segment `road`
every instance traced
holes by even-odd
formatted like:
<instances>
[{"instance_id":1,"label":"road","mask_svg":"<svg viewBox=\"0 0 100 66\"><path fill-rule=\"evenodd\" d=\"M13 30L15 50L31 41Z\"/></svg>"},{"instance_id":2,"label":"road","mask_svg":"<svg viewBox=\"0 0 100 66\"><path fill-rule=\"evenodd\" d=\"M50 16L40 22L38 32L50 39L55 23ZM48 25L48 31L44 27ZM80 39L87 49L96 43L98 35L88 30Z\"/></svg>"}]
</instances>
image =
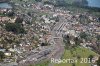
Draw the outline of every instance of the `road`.
<instances>
[{"instance_id":1,"label":"road","mask_svg":"<svg viewBox=\"0 0 100 66\"><path fill-rule=\"evenodd\" d=\"M56 50L52 52L50 56L48 57L52 58L57 59L61 58L63 53L64 53L64 47L62 35L62 30L66 24L66 22L60 22L65 20L61 20L61 21L57 23L52 31L52 36L55 38L53 38L56 44L55 43L55 48ZM54 64L52 63L50 63L49 66L54 66Z\"/></svg>"}]
</instances>

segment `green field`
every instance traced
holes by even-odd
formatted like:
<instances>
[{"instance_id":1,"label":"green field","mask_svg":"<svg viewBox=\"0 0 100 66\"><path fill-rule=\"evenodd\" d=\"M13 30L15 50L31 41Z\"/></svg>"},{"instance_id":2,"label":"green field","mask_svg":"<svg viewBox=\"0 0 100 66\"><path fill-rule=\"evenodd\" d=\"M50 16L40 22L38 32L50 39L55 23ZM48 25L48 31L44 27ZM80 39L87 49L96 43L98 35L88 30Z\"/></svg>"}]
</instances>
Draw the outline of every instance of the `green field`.
<instances>
[{"instance_id":1,"label":"green field","mask_svg":"<svg viewBox=\"0 0 100 66\"><path fill-rule=\"evenodd\" d=\"M34 65L29 65L32 66L48 66L49 65L49 61L44 61L46 62L42 62L38 64Z\"/></svg>"},{"instance_id":2,"label":"green field","mask_svg":"<svg viewBox=\"0 0 100 66\"><path fill-rule=\"evenodd\" d=\"M48 66L49 65L49 61L44 61L46 60L42 61L41 61L35 64L28 65L31 66Z\"/></svg>"},{"instance_id":3,"label":"green field","mask_svg":"<svg viewBox=\"0 0 100 66\"><path fill-rule=\"evenodd\" d=\"M94 52L88 49L80 47L75 48L70 50L65 50L64 55L63 53L62 59L66 59L73 58L73 57L77 58L77 56L80 56L80 58L87 58L91 55L95 56L99 55ZM81 59L80 60L79 58L77 63L75 63L75 66L90 66L90 64L88 63L80 63ZM71 63L61 63L60 64L56 64L53 66L73 66Z\"/></svg>"}]
</instances>

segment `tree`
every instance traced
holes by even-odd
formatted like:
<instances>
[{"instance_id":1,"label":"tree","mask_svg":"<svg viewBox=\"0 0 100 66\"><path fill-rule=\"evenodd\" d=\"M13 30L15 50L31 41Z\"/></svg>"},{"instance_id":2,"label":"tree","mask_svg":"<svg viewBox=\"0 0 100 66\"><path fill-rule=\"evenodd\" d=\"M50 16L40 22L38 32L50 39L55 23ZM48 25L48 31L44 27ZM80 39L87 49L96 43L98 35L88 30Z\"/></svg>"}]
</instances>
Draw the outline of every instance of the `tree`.
<instances>
[{"instance_id":1,"label":"tree","mask_svg":"<svg viewBox=\"0 0 100 66\"><path fill-rule=\"evenodd\" d=\"M88 59L89 57L90 59L91 62L94 56L93 55L89 55Z\"/></svg>"},{"instance_id":2,"label":"tree","mask_svg":"<svg viewBox=\"0 0 100 66\"><path fill-rule=\"evenodd\" d=\"M75 66L75 63L73 63L72 66Z\"/></svg>"},{"instance_id":3,"label":"tree","mask_svg":"<svg viewBox=\"0 0 100 66\"><path fill-rule=\"evenodd\" d=\"M44 4L50 4L54 5L54 3L49 1L44 1Z\"/></svg>"},{"instance_id":4,"label":"tree","mask_svg":"<svg viewBox=\"0 0 100 66\"><path fill-rule=\"evenodd\" d=\"M0 51L0 58L1 60L4 59L5 55L4 56L4 52Z\"/></svg>"},{"instance_id":5,"label":"tree","mask_svg":"<svg viewBox=\"0 0 100 66\"><path fill-rule=\"evenodd\" d=\"M97 35L97 40L100 40L100 35Z\"/></svg>"},{"instance_id":6,"label":"tree","mask_svg":"<svg viewBox=\"0 0 100 66\"><path fill-rule=\"evenodd\" d=\"M54 21L59 22L59 17L56 17L56 20Z\"/></svg>"},{"instance_id":7,"label":"tree","mask_svg":"<svg viewBox=\"0 0 100 66\"><path fill-rule=\"evenodd\" d=\"M67 40L69 40L70 39L69 35L64 35L64 39Z\"/></svg>"},{"instance_id":8,"label":"tree","mask_svg":"<svg viewBox=\"0 0 100 66\"><path fill-rule=\"evenodd\" d=\"M29 13L28 11L27 15L30 16L32 16L30 11Z\"/></svg>"},{"instance_id":9,"label":"tree","mask_svg":"<svg viewBox=\"0 0 100 66\"><path fill-rule=\"evenodd\" d=\"M37 2L41 2L43 0L34 0Z\"/></svg>"},{"instance_id":10,"label":"tree","mask_svg":"<svg viewBox=\"0 0 100 66\"><path fill-rule=\"evenodd\" d=\"M67 2L66 4L65 0L57 0L56 5L59 6L66 6Z\"/></svg>"},{"instance_id":11,"label":"tree","mask_svg":"<svg viewBox=\"0 0 100 66\"><path fill-rule=\"evenodd\" d=\"M10 12L6 14L10 17L13 17L14 16L14 12Z\"/></svg>"},{"instance_id":12,"label":"tree","mask_svg":"<svg viewBox=\"0 0 100 66\"><path fill-rule=\"evenodd\" d=\"M41 43L41 46L47 46L48 44L46 41L45 43Z\"/></svg>"},{"instance_id":13,"label":"tree","mask_svg":"<svg viewBox=\"0 0 100 66\"><path fill-rule=\"evenodd\" d=\"M77 37L75 37L74 40L76 45L80 45L80 39Z\"/></svg>"},{"instance_id":14,"label":"tree","mask_svg":"<svg viewBox=\"0 0 100 66\"><path fill-rule=\"evenodd\" d=\"M64 35L63 40L64 44L65 42L65 47L66 49L70 49L71 47L70 40L70 36L68 35Z\"/></svg>"},{"instance_id":15,"label":"tree","mask_svg":"<svg viewBox=\"0 0 100 66\"><path fill-rule=\"evenodd\" d=\"M23 18L19 17L17 17L15 21L15 23L22 23L23 22Z\"/></svg>"},{"instance_id":16,"label":"tree","mask_svg":"<svg viewBox=\"0 0 100 66\"><path fill-rule=\"evenodd\" d=\"M88 4L87 0L76 0L72 2L74 3L72 4L79 6L84 6Z\"/></svg>"},{"instance_id":17,"label":"tree","mask_svg":"<svg viewBox=\"0 0 100 66\"><path fill-rule=\"evenodd\" d=\"M6 23L5 25L5 29L8 31L10 31L16 34L23 33L25 33L25 31L23 27L19 24L15 23Z\"/></svg>"},{"instance_id":18,"label":"tree","mask_svg":"<svg viewBox=\"0 0 100 66\"><path fill-rule=\"evenodd\" d=\"M81 32L80 35L81 38L86 39L87 35L85 32Z\"/></svg>"}]
</instances>

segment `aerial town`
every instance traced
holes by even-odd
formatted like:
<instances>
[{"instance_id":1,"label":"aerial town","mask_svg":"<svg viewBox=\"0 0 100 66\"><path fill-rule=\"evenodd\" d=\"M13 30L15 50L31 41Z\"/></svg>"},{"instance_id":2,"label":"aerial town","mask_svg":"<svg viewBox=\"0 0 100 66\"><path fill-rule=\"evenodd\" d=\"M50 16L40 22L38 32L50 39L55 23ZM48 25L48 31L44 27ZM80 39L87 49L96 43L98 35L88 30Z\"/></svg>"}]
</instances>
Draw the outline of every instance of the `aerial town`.
<instances>
[{"instance_id":1,"label":"aerial town","mask_svg":"<svg viewBox=\"0 0 100 66\"><path fill-rule=\"evenodd\" d=\"M56 5L54 4L60 2L61 5L65 0L50 0L52 1L46 0L0 0L0 66L100 66L100 10L99 8L94 9L96 10L97 9L97 11L91 11L92 8L89 8L90 10L81 7L80 6L78 10L76 5L74 10L74 7L71 5L67 5L67 7ZM77 59L77 63L73 62L72 62L74 57L75 58ZM70 61L71 63L67 63L67 61L62 59L70 59ZM55 60L55 63L52 63L53 60L51 59L60 59L59 61L57 60L58 61ZM82 60L82 64L81 62Z\"/></svg>"}]
</instances>

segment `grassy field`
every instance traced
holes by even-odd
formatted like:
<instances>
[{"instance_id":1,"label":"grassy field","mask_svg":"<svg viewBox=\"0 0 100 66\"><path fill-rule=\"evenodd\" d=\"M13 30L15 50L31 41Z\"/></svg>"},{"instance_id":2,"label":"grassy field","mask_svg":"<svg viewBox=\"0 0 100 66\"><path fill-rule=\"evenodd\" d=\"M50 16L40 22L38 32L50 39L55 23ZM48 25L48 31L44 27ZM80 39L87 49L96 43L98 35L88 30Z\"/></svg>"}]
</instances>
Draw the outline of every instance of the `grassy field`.
<instances>
[{"instance_id":1,"label":"grassy field","mask_svg":"<svg viewBox=\"0 0 100 66\"><path fill-rule=\"evenodd\" d=\"M44 61L46 62L42 62L38 64L32 65L29 66L48 66L49 65L49 61Z\"/></svg>"},{"instance_id":2,"label":"grassy field","mask_svg":"<svg viewBox=\"0 0 100 66\"><path fill-rule=\"evenodd\" d=\"M88 49L84 48L77 47L77 48L69 50L65 50L64 55L63 53L62 59L67 59L75 57L77 58L77 56L80 56L80 58L87 58L91 55L95 56L99 55L94 52ZM88 63L80 63L81 59L78 59L78 63L75 63L75 66L90 66L90 64ZM70 63L61 63L60 64L56 64L53 66L74 66Z\"/></svg>"},{"instance_id":3,"label":"grassy field","mask_svg":"<svg viewBox=\"0 0 100 66\"><path fill-rule=\"evenodd\" d=\"M71 58L69 59L76 58L77 58L78 62L74 64L76 65L75 66L90 66L90 64L88 63L80 63L81 59L80 59L76 57L80 56L80 58L88 58L90 55L97 56L99 55L94 52L86 48L81 47L77 47L75 48L74 48L70 50L65 49L65 51L61 59L67 59ZM29 66L48 66L50 62L48 61L44 61L46 62L42 62L38 64L32 65ZM73 64L69 63L62 63L58 64L54 64L54 66L74 66Z\"/></svg>"}]
</instances>

